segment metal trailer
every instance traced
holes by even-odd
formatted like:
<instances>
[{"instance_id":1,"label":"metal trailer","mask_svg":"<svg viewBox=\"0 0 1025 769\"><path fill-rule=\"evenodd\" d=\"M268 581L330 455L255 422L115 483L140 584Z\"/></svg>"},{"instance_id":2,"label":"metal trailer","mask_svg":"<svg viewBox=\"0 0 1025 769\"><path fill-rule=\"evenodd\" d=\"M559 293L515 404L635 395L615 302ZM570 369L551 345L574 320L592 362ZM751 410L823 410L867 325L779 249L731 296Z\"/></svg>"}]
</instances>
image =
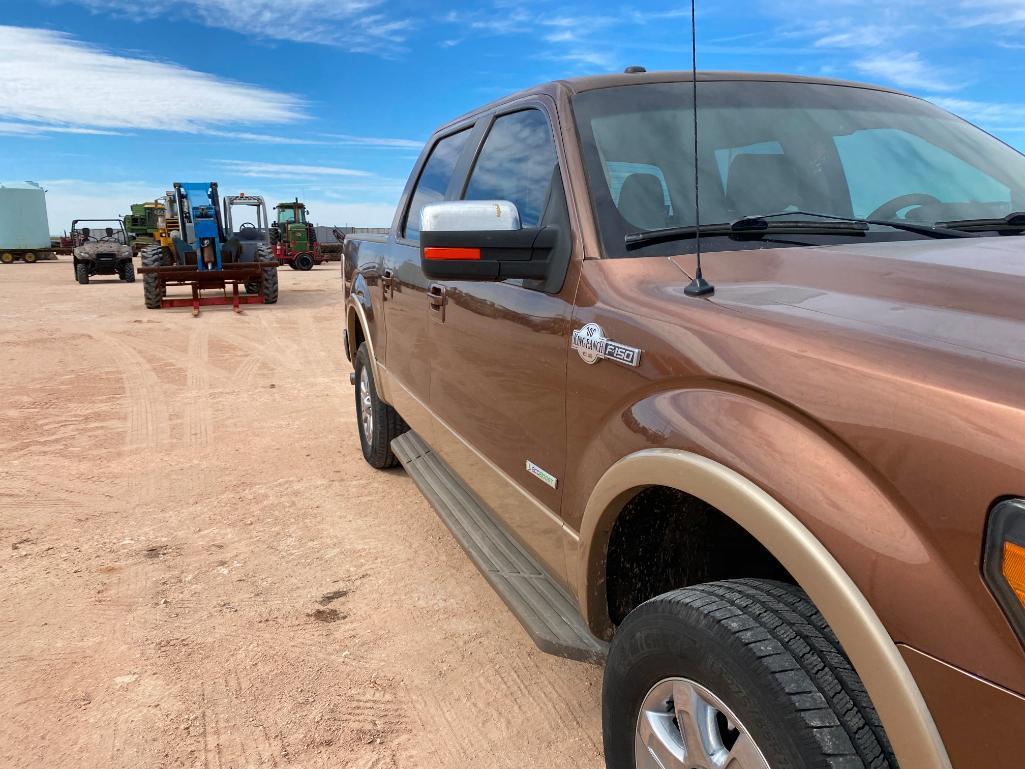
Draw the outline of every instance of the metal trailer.
<instances>
[{"instance_id":1,"label":"metal trailer","mask_svg":"<svg viewBox=\"0 0 1025 769\"><path fill-rule=\"evenodd\" d=\"M8 264L18 260L30 263L53 256L49 230L44 189L34 182L19 183L0 183L0 263Z\"/></svg>"},{"instance_id":2,"label":"metal trailer","mask_svg":"<svg viewBox=\"0 0 1025 769\"><path fill-rule=\"evenodd\" d=\"M142 256L143 266L138 270L144 279L146 306L151 309L192 306L193 316L198 316L202 305L230 305L239 313L242 304L276 303L278 296L277 263L261 243L257 249L246 249L234 233L224 233L217 182L189 183L175 182L167 213L174 211L177 229L167 232L168 245L155 244L144 250ZM190 286L192 298L166 298L166 287L175 285ZM220 295L202 295L209 291L220 291Z\"/></svg>"}]
</instances>

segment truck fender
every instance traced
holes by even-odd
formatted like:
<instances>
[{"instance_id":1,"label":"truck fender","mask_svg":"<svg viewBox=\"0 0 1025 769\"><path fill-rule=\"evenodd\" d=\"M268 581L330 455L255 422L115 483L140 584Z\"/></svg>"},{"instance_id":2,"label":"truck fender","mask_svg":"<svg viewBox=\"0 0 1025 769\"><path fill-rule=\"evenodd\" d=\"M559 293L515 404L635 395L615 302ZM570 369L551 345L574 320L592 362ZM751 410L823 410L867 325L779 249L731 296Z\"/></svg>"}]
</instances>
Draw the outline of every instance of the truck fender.
<instances>
[{"instance_id":1,"label":"truck fender","mask_svg":"<svg viewBox=\"0 0 1025 769\"><path fill-rule=\"evenodd\" d=\"M378 362L373 339L370 329L375 316L368 285L364 276L357 272L353 279L351 290L346 302L347 308L347 342L349 346L349 358L354 361L358 349L357 340L361 334L369 349L372 373L378 397L384 401L381 380L378 368Z\"/></svg>"},{"instance_id":2,"label":"truck fender","mask_svg":"<svg viewBox=\"0 0 1025 769\"><path fill-rule=\"evenodd\" d=\"M654 485L674 488L703 500L734 520L767 548L807 593L834 630L864 682L903 769L949 769L950 762L922 694L884 624L854 580L823 542L822 533L833 534L831 544L858 547L870 580L877 565L870 556L874 548L915 569L939 568L928 547L875 478L870 478L851 450L803 415L762 395L727 389L681 390L652 394L609 419L600 445L625 445L629 452L607 467L589 494L581 523L577 590L587 622L595 633L607 636L610 628L603 576L609 538L618 513L639 490Z\"/></svg>"}]
</instances>

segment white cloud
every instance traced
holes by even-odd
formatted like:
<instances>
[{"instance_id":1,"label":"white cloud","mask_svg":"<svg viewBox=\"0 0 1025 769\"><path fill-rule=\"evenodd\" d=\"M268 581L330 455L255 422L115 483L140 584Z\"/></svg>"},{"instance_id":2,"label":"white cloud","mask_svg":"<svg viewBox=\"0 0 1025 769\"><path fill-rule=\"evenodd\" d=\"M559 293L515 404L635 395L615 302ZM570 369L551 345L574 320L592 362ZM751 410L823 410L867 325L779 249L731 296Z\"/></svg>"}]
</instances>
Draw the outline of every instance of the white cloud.
<instances>
[{"instance_id":1,"label":"white cloud","mask_svg":"<svg viewBox=\"0 0 1025 769\"><path fill-rule=\"evenodd\" d=\"M323 135L335 140L333 144L392 149L410 149L421 150L426 142L419 140L373 137L364 137L345 134L325 134Z\"/></svg>"},{"instance_id":2,"label":"white cloud","mask_svg":"<svg viewBox=\"0 0 1025 769\"><path fill-rule=\"evenodd\" d=\"M393 18L378 10L383 0L178 0L174 2L141 5L133 0L64 0L82 5L94 11L147 16L173 15L177 19L188 18L210 27L229 30L251 38L326 45L351 51L389 56L401 50L411 23L409 19Z\"/></svg>"},{"instance_id":3,"label":"white cloud","mask_svg":"<svg viewBox=\"0 0 1025 769\"><path fill-rule=\"evenodd\" d=\"M60 32L20 27L0 26L0 104L7 123L25 126L22 132L43 131L118 131L124 129L162 130L195 133L232 125L289 123L303 118L303 102L293 95L223 79L171 63L115 55ZM168 94L181 94L172 107L168 103ZM125 93L132 94L131 103L126 103Z\"/></svg>"},{"instance_id":4,"label":"white cloud","mask_svg":"<svg viewBox=\"0 0 1025 769\"><path fill-rule=\"evenodd\" d=\"M90 219L121 218L129 212L131 204L153 199L164 189L159 185L138 181L126 181L104 182L72 179L39 180L39 184L46 190L49 227L52 234L59 234L68 229L73 219Z\"/></svg>"},{"instance_id":5,"label":"white cloud","mask_svg":"<svg viewBox=\"0 0 1025 769\"><path fill-rule=\"evenodd\" d=\"M370 172L334 166L327 166L258 162L231 160L217 160L218 164L225 168L226 172L240 176L258 178L291 179L301 180L311 177L326 177L336 176L368 178L374 176Z\"/></svg>"},{"instance_id":6,"label":"white cloud","mask_svg":"<svg viewBox=\"0 0 1025 769\"><path fill-rule=\"evenodd\" d=\"M895 84L903 88L936 92L948 92L958 90L964 86L964 82L952 78L950 74L923 61L918 52L908 52L901 54L875 55L856 60L853 64L856 69L866 74Z\"/></svg>"},{"instance_id":7,"label":"white cloud","mask_svg":"<svg viewBox=\"0 0 1025 769\"><path fill-rule=\"evenodd\" d=\"M957 98L935 97L930 99L935 104L974 123L987 130L995 132L1012 132L1025 131L1025 104L981 102L977 101Z\"/></svg>"},{"instance_id":8,"label":"white cloud","mask_svg":"<svg viewBox=\"0 0 1025 769\"><path fill-rule=\"evenodd\" d=\"M962 0L959 4L961 13L958 14L958 20L961 26L988 26L1025 25L1025 3L1020 0Z\"/></svg>"}]
</instances>

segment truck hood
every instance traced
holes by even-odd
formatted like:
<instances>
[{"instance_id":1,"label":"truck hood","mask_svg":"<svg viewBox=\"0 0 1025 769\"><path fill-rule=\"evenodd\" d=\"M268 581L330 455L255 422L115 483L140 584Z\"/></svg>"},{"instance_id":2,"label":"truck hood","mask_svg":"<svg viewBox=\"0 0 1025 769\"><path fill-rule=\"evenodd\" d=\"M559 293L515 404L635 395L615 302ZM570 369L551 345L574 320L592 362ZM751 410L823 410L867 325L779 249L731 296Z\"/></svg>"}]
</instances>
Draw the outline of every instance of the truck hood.
<instances>
[{"instance_id":1,"label":"truck hood","mask_svg":"<svg viewBox=\"0 0 1025 769\"><path fill-rule=\"evenodd\" d=\"M740 311L791 315L861 332L869 331L922 344L982 353L1025 363L1025 235L936 241L906 241L824 247L746 250L706 254L703 262L705 275L717 288L710 302ZM694 257L673 257L683 270L693 275Z\"/></svg>"}]
</instances>

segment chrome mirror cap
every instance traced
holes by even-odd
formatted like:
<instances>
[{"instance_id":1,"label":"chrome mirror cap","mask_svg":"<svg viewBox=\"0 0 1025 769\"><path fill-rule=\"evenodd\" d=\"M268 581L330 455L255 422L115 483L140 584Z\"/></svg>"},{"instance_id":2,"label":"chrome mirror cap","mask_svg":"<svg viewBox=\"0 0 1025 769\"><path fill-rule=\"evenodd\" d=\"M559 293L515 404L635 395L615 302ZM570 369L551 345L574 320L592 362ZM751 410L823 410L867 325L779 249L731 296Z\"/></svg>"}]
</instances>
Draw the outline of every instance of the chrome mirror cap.
<instances>
[{"instance_id":1,"label":"chrome mirror cap","mask_svg":"<svg viewBox=\"0 0 1025 769\"><path fill-rule=\"evenodd\" d=\"M494 231L509 231L521 229L520 217L516 205L510 201L490 200L488 201L453 201L430 204L421 209L421 232Z\"/></svg>"}]
</instances>

